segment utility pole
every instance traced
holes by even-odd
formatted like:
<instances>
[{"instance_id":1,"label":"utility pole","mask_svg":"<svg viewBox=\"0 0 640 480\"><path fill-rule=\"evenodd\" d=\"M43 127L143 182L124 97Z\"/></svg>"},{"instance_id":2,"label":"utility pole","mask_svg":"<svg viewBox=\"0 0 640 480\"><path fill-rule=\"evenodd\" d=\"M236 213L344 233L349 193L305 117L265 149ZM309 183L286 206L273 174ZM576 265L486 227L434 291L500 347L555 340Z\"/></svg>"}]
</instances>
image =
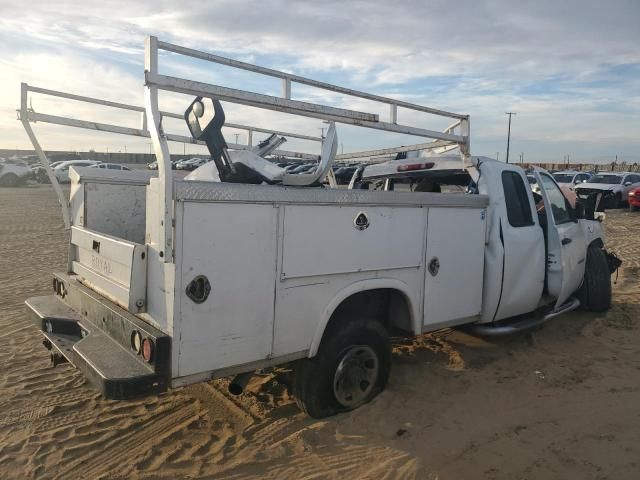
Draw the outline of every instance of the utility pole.
<instances>
[{"instance_id":1,"label":"utility pole","mask_svg":"<svg viewBox=\"0 0 640 480\"><path fill-rule=\"evenodd\" d=\"M237 146L238 143L238 139L240 134L237 133L233 135L235 135L235 142Z\"/></svg>"},{"instance_id":2,"label":"utility pole","mask_svg":"<svg viewBox=\"0 0 640 480\"><path fill-rule=\"evenodd\" d=\"M500 151L496 152L496 160L499 161L499 152Z\"/></svg>"},{"instance_id":3,"label":"utility pole","mask_svg":"<svg viewBox=\"0 0 640 480\"><path fill-rule=\"evenodd\" d=\"M508 127L508 133L507 144L506 159L506 163L509 163L509 157L510 137L510 131L511 119L512 115L516 115L516 113L514 112L504 112L509 116Z\"/></svg>"}]
</instances>

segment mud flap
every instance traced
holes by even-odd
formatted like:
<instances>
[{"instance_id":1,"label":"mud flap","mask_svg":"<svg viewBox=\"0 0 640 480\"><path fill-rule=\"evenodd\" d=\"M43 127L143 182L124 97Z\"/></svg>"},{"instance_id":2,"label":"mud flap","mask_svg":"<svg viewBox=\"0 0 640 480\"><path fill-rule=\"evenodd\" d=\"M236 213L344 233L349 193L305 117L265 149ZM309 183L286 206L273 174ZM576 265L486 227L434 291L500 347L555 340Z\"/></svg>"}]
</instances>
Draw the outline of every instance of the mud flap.
<instances>
[{"instance_id":1,"label":"mud flap","mask_svg":"<svg viewBox=\"0 0 640 480\"><path fill-rule=\"evenodd\" d=\"M604 250L606 257L608 267L610 274L617 273L618 269L623 263L621 259L619 259L615 253Z\"/></svg>"}]
</instances>

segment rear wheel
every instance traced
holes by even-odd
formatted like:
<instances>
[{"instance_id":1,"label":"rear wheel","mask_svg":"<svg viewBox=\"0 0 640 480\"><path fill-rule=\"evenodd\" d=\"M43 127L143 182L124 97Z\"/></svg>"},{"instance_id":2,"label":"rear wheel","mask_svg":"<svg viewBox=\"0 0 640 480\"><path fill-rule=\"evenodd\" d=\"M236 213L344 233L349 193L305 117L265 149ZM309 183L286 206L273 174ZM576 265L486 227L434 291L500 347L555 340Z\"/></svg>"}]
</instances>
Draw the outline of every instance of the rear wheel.
<instances>
[{"instance_id":1,"label":"rear wheel","mask_svg":"<svg viewBox=\"0 0 640 480\"><path fill-rule=\"evenodd\" d=\"M626 203L621 193L617 193L615 199L616 199L615 204L616 202L616 208L624 208L626 205Z\"/></svg>"},{"instance_id":2,"label":"rear wheel","mask_svg":"<svg viewBox=\"0 0 640 480\"><path fill-rule=\"evenodd\" d=\"M366 319L358 319L332 329L322 343L315 357L298 362L295 373L293 392L299 407L312 418L323 418L344 411L352 410L368 402L384 389L388 380L391 364L391 344L386 329L378 322Z\"/></svg>"},{"instance_id":3,"label":"rear wheel","mask_svg":"<svg viewBox=\"0 0 640 480\"><path fill-rule=\"evenodd\" d=\"M587 255L583 283L577 293L582 308L594 312L604 312L610 308L612 295L611 290L611 276L609 269L605 252L600 248L594 246L587 248Z\"/></svg>"},{"instance_id":4,"label":"rear wheel","mask_svg":"<svg viewBox=\"0 0 640 480\"><path fill-rule=\"evenodd\" d=\"M7 187L13 187L18 185L19 181L19 177L13 173L8 173L6 174L0 178L0 186Z\"/></svg>"}]
</instances>

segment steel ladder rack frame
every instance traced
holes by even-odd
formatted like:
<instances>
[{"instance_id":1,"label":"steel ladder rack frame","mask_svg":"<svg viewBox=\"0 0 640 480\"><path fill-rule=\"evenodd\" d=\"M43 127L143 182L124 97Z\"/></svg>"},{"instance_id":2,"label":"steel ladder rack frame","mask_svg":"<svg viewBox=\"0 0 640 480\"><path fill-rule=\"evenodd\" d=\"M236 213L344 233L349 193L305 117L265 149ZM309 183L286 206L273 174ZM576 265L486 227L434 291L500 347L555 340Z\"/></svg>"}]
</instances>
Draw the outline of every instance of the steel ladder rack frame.
<instances>
[{"instance_id":1,"label":"steel ladder rack frame","mask_svg":"<svg viewBox=\"0 0 640 480\"><path fill-rule=\"evenodd\" d=\"M20 107L17 111L17 117L21 122L35 150L41 164L45 170L61 205L64 224L66 229L70 229L70 219L66 200L57 180L50 167L48 159L35 133L30 124L38 122L132 136L150 138L151 135L147 128L147 115L144 107L65 92L30 85L21 83L21 102ZM120 125L90 121L69 117L37 112L32 107L30 93L66 99L84 103L99 105L127 111L137 112L141 114L141 128L133 128ZM308 141L322 142L322 137L313 136L234 123L226 123L225 127L248 131L248 144L229 143L229 147L233 149L246 149L252 147L253 132L281 135ZM320 155L284 150L275 150L276 154L303 160L318 160ZM195 140L191 137L177 134L166 134L166 139L173 142L204 145L204 142ZM162 111L162 117L173 118L183 120L184 116L180 114Z\"/></svg>"},{"instance_id":2,"label":"steel ladder rack frame","mask_svg":"<svg viewBox=\"0 0 640 480\"><path fill-rule=\"evenodd\" d=\"M169 252L173 250L172 232L173 218L173 182L168 180L170 169L170 156L167 142L169 138L163 131L158 96L160 90L175 92L190 95L211 97L232 103L374 129L429 138L436 141L420 145L347 154L344 158L359 158L366 154L373 155L426 148L436 150L440 148L444 151L457 146L460 150L463 168L468 162L470 151L470 124L468 115L454 113L342 87L300 76L235 60L158 40L154 35L145 39L145 103L151 136L158 161L159 179L160 227L156 230L158 238L152 240L162 251ZM282 89L280 97L241 90L165 75L159 74L159 54L161 50L259 74L282 79ZM296 83L389 105L390 109L390 122L384 122L375 114L300 101L291 99L291 83ZM398 124L397 119L398 107L453 119L453 123L442 132ZM172 255L159 255L165 263L173 263ZM458 127L461 134L452 133Z\"/></svg>"}]
</instances>

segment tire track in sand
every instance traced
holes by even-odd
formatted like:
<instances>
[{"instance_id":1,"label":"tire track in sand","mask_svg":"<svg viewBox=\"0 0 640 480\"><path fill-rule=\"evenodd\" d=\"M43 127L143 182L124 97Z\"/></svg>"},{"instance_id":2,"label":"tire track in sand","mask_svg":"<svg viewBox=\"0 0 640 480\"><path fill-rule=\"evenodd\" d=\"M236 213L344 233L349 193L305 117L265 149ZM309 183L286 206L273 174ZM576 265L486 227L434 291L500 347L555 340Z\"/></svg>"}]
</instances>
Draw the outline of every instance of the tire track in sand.
<instances>
[{"instance_id":1,"label":"tire track in sand","mask_svg":"<svg viewBox=\"0 0 640 480\"><path fill-rule=\"evenodd\" d=\"M94 479L107 472L109 476L116 476L128 468L132 468L132 463L123 462L123 459L134 459L139 457L153 446L174 433L185 428L191 423L200 419L202 412L198 410L192 402L184 402L168 410L161 410L152 417L134 425L130 425L123 435L115 435L98 448L92 448L67 463L57 472L53 478L62 480L70 478L83 479Z\"/></svg>"}]
</instances>

